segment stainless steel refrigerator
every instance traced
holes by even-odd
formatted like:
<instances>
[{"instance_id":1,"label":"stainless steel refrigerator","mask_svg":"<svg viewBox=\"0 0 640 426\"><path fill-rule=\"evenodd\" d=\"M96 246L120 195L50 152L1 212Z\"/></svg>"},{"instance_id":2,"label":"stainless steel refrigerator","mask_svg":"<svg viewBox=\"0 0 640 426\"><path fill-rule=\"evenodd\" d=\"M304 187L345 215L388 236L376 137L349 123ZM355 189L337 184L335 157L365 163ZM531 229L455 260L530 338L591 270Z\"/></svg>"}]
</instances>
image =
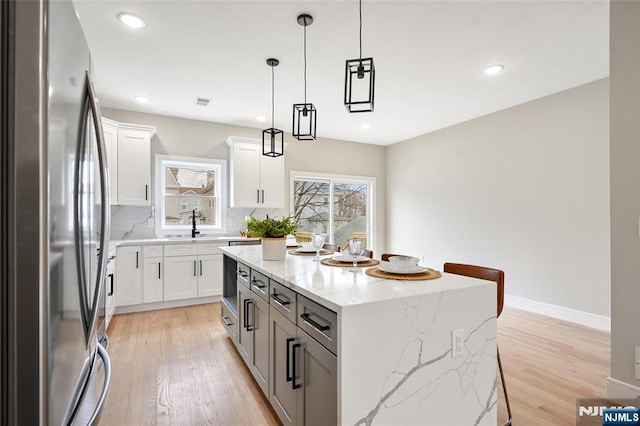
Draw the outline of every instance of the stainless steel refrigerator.
<instances>
[{"instance_id":1,"label":"stainless steel refrigerator","mask_svg":"<svg viewBox=\"0 0 640 426\"><path fill-rule=\"evenodd\" d=\"M2 333L0 343L0 424L84 425L97 423L109 389L110 363L107 351L101 342L107 341L99 320L103 303L109 235L110 206L108 173L99 106L91 78L93 72L90 53L73 2L65 0L2 1L0 25L2 61L0 113L2 128L0 139L0 326Z\"/></svg>"}]
</instances>

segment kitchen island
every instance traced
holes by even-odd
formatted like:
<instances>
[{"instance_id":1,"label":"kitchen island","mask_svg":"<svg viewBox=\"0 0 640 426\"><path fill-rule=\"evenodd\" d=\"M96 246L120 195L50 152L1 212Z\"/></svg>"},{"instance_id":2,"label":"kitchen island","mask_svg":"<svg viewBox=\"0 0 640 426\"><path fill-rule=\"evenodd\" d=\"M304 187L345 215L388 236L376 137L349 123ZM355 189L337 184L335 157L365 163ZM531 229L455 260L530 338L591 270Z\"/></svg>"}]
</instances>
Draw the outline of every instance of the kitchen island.
<instances>
[{"instance_id":1,"label":"kitchen island","mask_svg":"<svg viewBox=\"0 0 640 426\"><path fill-rule=\"evenodd\" d=\"M267 398L284 424L465 424L497 424L496 380L496 288L494 283L445 273L438 279L419 281L405 281L371 277L362 270L356 273L345 267L328 266L314 262L312 256L287 255L285 261L262 261L261 246L221 247L224 257L224 285L221 320ZM461 353L454 357L454 334L461 336Z\"/></svg>"}]
</instances>

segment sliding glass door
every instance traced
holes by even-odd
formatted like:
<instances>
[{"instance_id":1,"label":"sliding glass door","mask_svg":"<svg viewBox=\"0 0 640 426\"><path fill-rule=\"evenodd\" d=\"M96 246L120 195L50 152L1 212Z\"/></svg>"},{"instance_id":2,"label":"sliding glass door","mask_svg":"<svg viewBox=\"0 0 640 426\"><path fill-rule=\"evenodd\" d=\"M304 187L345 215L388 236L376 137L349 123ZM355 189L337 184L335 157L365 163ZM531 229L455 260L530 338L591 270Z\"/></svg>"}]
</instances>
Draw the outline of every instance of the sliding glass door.
<instances>
[{"instance_id":1,"label":"sliding glass door","mask_svg":"<svg viewBox=\"0 0 640 426\"><path fill-rule=\"evenodd\" d=\"M371 247L373 242L372 227L372 193L373 181L365 178L354 178L344 177L336 178L307 174L294 174L292 178L292 211L300 232L316 233L320 232L328 234L326 241L343 246L349 238L357 237L364 239L366 247Z\"/></svg>"}]
</instances>

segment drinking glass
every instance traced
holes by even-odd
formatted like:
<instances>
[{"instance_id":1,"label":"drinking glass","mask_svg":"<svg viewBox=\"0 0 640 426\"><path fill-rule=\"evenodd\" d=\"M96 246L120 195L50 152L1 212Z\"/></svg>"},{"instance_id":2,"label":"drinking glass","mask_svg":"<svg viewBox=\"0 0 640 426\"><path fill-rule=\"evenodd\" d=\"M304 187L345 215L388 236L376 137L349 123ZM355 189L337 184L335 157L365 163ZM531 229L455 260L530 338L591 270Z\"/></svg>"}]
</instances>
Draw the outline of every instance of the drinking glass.
<instances>
[{"instance_id":1,"label":"drinking glass","mask_svg":"<svg viewBox=\"0 0 640 426\"><path fill-rule=\"evenodd\" d=\"M362 239L348 239L348 253L352 256L353 262L353 267L352 271L357 272L357 261L358 257L362 254L363 250L362 245Z\"/></svg>"},{"instance_id":2,"label":"drinking glass","mask_svg":"<svg viewBox=\"0 0 640 426\"><path fill-rule=\"evenodd\" d=\"M320 262L320 256L319 254L325 240L325 235L323 234L314 234L312 237L312 245L316 250L316 258L313 260L316 262Z\"/></svg>"}]
</instances>

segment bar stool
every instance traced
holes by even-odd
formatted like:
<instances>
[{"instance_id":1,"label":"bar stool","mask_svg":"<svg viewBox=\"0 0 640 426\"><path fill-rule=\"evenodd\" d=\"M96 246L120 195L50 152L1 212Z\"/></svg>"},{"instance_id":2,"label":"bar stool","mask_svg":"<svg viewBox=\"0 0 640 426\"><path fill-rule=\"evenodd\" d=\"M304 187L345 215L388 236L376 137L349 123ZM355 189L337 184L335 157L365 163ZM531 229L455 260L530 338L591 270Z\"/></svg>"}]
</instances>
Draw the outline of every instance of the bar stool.
<instances>
[{"instance_id":1,"label":"bar stool","mask_svg":"<svg viewBox=\"0 0 640 426\"><path fill-rule=\"evenodd\" d=\"M454 263L444 263L444 272L492 281L497 284L497 317L499 317L503 309L504 301L504 271L492 268L473 265ZM496 345L498 365L508 413L508 419L504 426L511 426L512 422L511 410L506 387L502 365L498 348Z\"/></svg>"}]
</instances>

